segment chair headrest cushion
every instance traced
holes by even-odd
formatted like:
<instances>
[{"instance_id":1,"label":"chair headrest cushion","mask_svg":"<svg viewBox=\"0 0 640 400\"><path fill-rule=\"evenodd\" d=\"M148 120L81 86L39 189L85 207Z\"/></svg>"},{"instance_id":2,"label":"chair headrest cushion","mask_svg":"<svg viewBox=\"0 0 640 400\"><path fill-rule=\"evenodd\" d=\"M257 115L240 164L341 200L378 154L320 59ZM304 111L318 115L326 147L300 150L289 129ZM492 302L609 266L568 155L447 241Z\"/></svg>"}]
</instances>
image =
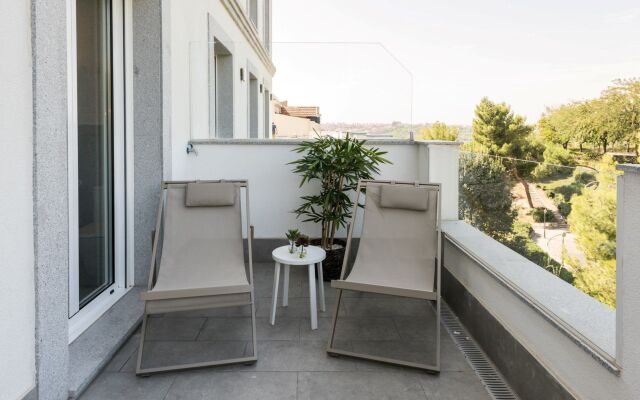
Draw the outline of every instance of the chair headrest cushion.
<instances>
[{"instance_id":1,"label":"chair headrest cushion","mask_svg":"<svg viewBox=\"0 0 640 400\"><path fill-rule=\"evenodd\" d=\"M426 187L420 187L388 184L390 185L381 185L380 203L380 207L385 208L402 209L420 211L426 211L428 208L430 190Z\"/></svg>"},{"instance_id":2,"label":"chair headrest cushion","mask_svg":"<svg viewBox=\"0 0 640 400\"><path fill-rule=\"evenodd\" d=\"M236 196L236 188L233 183L225 182L206 183L202 182L193 182L187 184L186 188L185 203L185 207L213 207L232 206L235 204Z\"/></svg>"}]
</instances>

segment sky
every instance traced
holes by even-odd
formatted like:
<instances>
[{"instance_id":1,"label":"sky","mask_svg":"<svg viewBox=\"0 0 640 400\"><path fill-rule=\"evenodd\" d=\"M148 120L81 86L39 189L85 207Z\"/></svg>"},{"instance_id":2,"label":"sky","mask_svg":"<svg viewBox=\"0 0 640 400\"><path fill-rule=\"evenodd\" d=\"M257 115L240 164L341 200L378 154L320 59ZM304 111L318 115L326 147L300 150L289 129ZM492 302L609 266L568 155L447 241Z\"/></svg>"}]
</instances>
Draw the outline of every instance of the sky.
<instances>
[{"instance_id":1,"label":"sky","mask_svg":"<svg viewBox=\"0 0 640 400\"><path fill-rule=\"evenodd\" d=\"M273 85L273 94L293 105L320 105L323 122L390 122L395 120L417 123L440 121L448 123L469 125L473 118L473 108L483 96L510 104L516 113L526 116L529 122L537 121L546 108L572 101L596 97L616 78L640 77L640 5L639 1L503 0L273 0L273 59L277 69Z\"/></svg>"}]
</instances>

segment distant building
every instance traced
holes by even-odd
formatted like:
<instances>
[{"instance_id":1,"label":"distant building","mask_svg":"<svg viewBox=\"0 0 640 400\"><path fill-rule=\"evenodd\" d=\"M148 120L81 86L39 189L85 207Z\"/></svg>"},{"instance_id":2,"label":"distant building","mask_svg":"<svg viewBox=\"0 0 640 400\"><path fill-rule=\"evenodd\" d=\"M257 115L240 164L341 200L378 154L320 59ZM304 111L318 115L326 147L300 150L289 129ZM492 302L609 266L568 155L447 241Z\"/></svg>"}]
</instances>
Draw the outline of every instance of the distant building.
<instances>
[{"instance_id":1,"label":"distant building","mask_svg":"<svg viewBox=\"0 0 640 400\"><path fill-rule=\"evenodd\" d=\"M275 98L272 102L272 108L274 113L272 119L275 126L273 129L274 133L273 138L311 138L320 133L321 129L320 123L321 117L319 107L315 106L290 106L287 101L282 101Z\"/></svg>"}]
</instances>

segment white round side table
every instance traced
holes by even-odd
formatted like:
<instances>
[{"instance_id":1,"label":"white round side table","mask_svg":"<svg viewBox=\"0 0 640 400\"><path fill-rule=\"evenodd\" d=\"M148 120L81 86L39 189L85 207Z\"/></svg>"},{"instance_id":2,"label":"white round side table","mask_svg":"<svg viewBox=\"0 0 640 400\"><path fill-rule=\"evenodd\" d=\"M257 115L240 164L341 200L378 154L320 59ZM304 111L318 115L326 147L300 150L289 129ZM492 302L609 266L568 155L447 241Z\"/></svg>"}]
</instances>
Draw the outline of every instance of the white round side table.
<instances>
[{"instance_id":1,"label":"white round side table","mask_svg":"<svg viewBox=\"0 0 640 400\"><path fill-rule=\"evenodd\" d=\"M274 280L270 320L271 325L275 325L275 319L277 304L280 269L282 263L284 267L283 295L282 304L284 307L288 306L288 296L289 276L290 266L308 266L308 272L309 292L310 304L311 326L312 331L317 329L317 316L316 281L314 268L317 264L318 278L318 290L320 298L320 307L322 311L325 311L324 287L323 282L322 261L326 258L326 253L322 248L315 246L308 246L305 258L300 258L298 252L292 253L289 252L289 246L282 246L273 250L272 257L275 262Z\"/></svg>"}]
</instances>

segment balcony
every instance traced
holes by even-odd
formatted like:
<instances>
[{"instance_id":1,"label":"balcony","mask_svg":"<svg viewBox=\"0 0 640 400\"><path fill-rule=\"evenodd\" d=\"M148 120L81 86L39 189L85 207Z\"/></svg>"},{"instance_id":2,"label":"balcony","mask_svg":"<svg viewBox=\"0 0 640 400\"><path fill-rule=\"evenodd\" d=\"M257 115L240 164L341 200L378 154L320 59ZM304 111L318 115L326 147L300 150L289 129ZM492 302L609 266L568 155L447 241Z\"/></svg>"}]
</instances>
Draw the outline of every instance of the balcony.
<instances>
[{"instance_id":1,"label":"balcony","mask_svg":"<svg viewBox=\"0 0 640 400\"><path fill-rule=\"evenodd\" d=\"M275 326L268 323L273 279L273 263L258 263L254 268L257 302L258 363L251 366L237 365L137 378L134 373L140 333L134 334L107 365L105 369L81 398L92 399L130 398L132 393L143 393L146 399L181 399L204 398L237 399L303 399L310 398L343 399L349 398L456 399L491 399L481 381L454 342L449 332L442 330L442 372L436 376L421 371L348 358L334 358L327 355L326 349L336 291L325 282L327 311L319 313L318 330L311 330L309 322L309 306L307 277L305 269L291 267L289 307L279 306ZM427 302L347 292L343 303L344 313L337 330L338 346L347 350L374 350L377 355L398 356L413 361L433 360L434 311ZM230 310L178 313L152 319L147 335L148 357L143 363L152 366L225 358L251 353L251 327L248 307Z\"/></svg>"},{"instance_id":2,"label":"balcony","mask_svg":"<svg viewBox=\"0 0 640 400\"><path fill-rule=\"evenodd\" d=\"M446 303L441 330L442 352L442 372L435 376L416 370L349 358L327 356L326 347L336 291L325 282L327 309L319 314L319 330L312 331L309 326L308 289L305 272L292 266L289 307L279 304L275 326L269 325L268 318L274 274L269 252L283 242L281 234L294 225L313 236L319 233L317 225L299 222L290 211L298 204L300 196L315 189L311 186L298 187L298 178L287 164L295 158L295 140L210 140L191 140L196 151L173 159L174 180L191 179L248 178L251 186L252 222L255 226L254 258L258 351L258 362L251 366L239 365L157 375L147 378L136 377L135 370L140 334L137 330L102 362L96 380L85 382L83 398L94 399L138 396L142 398L322 398L491 399L490 390L523 399L586 398L585 393L612 393L613 398L623 398L634 389L625 379L623 336L633 331L633 318L622 313L625 296L619 297L617 311L609 308L458 218L459 149L457 143L398 140L368 142L387 151L392 164L383 166L380 176L386 179L442 182L443 248L443 295ZM434 325L434 310L425 302L347 292L336 337L344 350L363 350L413 361L433 359L433 341L427 339ZM152 351L142 359L151 366L241 356L251 352L248 309L238 309L166 314L152 319L147 333ZM618 184L622 213L632 213L637 205L631 201L638 178L632 167ZM618 292L632 281L620 280ZM628 331L621 330L623 318L627 321Z\"/></svg>"}]
</instances>

